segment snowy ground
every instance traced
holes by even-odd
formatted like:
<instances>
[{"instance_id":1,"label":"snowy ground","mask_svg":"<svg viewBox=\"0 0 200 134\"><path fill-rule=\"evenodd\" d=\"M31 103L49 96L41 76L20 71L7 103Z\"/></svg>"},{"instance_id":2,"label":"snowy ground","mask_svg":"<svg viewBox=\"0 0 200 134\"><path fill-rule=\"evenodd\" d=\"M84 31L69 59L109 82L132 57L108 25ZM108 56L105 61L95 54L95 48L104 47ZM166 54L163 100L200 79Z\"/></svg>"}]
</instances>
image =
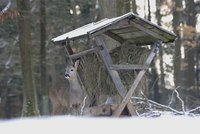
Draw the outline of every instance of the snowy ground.
<instances>
[{"instance_id":1,"label":"snowy ground","mask_svg":"<svg viewBox=\"0 0 200 134\"><path fill-rule=\"evenodd\" d=\"M181 134L195 134L200 133L200 117L183 116L179 116L163 115L164 116L154 118L140 117L117 118L105 117L82 117L64 116L50 117L30 118L16 119L4 121L0 120L0 134L65 134L63 133L80 134L82 133L87 134L102 134L113 133L111 134L118 133L123 134L127 133L148 134L176 134L174 133Z\"/></svg>"}]
</instances>

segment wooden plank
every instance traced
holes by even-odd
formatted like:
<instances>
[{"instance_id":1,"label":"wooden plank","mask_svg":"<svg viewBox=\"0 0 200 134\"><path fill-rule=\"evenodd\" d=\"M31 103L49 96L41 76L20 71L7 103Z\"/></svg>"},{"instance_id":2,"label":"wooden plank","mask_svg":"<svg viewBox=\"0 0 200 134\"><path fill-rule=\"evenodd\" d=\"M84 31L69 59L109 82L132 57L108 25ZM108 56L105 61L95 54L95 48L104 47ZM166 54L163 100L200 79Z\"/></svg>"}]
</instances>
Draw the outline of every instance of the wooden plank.
<instances>
[{"instance_id":1,"label":"wooden plank","mask_svg":"<svg viewBox=\"0 0 200 134\"><path fill-rule=\"evenodd\" d=\"M119 117L121 113L129 101L130 101L131 97L138 85L146 71L147 70L143 70L141 71L140 71L133 83L130 89L126 95L117 109L113 114L113 116L115 116ZM145 63L145 64L148 68L149 66L156 54L156 53L158 50L161 44L161 43L162 42L158 41L156 42L155 42L151 51Z\"/></svg>"},{"instance_id":2,"label":"wooden plank","mask_svg":"<svg viewBox=\"0 0 200 134\"><path fill-rule=\"evenodd\" d=\"M123 33L117 35L120 36L125 39L129 38L133 38L131 39L135 38L133 39L138 38L139 38L147 36L148 36L150 35L142 31L137 31L139 32L135 32Z\"/></svg>"},{"instance_id":3,"label":"wooden plank","mask_svg":"<svg viewBox=\"0 0 200 134\"><path fill-rule=\"evenodd\" d=\"M177 36L173 33L155 24L148 21L148 20L141 18L138 17L134 19L131 21L135 21L134 22L141 25L146 28L154 28L151 30L155 32L154 29L158 29L155 31L157 31L161 34L164 34L162 33L169 35L168 40L169 42L172 38L173 41L176 37ZM163 39L162 42L164 42Z\"/></svg>"},{"instance_id":4,"label":"wooden plank","mask_svg":"<svg viewBox=\"0 0 200 134\"><path fill-rule=\"evenodd\" d=\"M119 64L121 65L112 65L109 67L113 70L143 70L148 69L148 67L143 65L125 65Z\"/></svg>"},{"instance_id":5,"label":"wooden plank","mask_svg":"<svg viewBox=\"0 0 200 134\"><path fill-rule=\"evenodd\" d=\"M73 65L73 61L70 56L72 54L73 54L72 48L71 48L69 39L66 39L66 43L64 45L65 50L67 58L69 58L66 60L70 60L68 62Z\"/></svg>"},{"instance_id":6,"label":"wooden plank","mask_svg":"<svg viewBox=\"0 0 200 134\"><path fill-rule=\"evenodd\" d=\"M71 60L72 59L76 59L85 55L98 52L100 49L99 47L94 47L96 48L93 48L80 52L79 53L70 55Z\"/></svg>"},{"instance_id":7,"label":"wooden plank","mask_svg":"<svg viewBox=\"0 0 200 134\"><path fill-rule=\"evenodd\" d=\"M124 87L119 76L118 72L114 70L111 70L110 67L111 63L112 65L112 60L108 50L107 49L107 48L102 37L101 36L97 36L96 38L97 44L98 46L102 46L103 48L104 49L100 51L100 55L108 71L108 72L110 75L120 95L122 95L122 97L124 97L126 93L124 89Z\"/></svg>"},{"instance_id":8,"label":"wooden plank","mask_svg":"<svg viewBox=\"0 0 200 134\"><path fill-rule=\"evenodd\" d=\"M150 35L147 36L135 38L130 38L125 40L128 40L125 42L129 42L130 44L133 43L131 44L144 45L150 45L154 43L157 39L153 37Z\"/></svg>"},{"instance_id":9,"label":"wooden plank","mask_svg":"<svg viewBox=\"0 0 200 134\"><path fill-rule=\"evenodd\" d=\"M135 32L139 32L140 30L136 28L132 25L128 24L124 25L123 26L119 28L111 29L110 31L116 34L126 33Z\"/></svg>"},{"instance_id":10,"label":"wooden plank","mask_svg":"<svg viewBox=\"0 0 200 134\"><path fill-rule=\"evenodd\" d=\"M122 43L126 41L121 37L118 35L114 33L109 30L105 32L104 33L104 34L117 41L122 44Z\"/></svg>"},{"instance_id":11,"label":"wooden plank","mask_svg":"<svg viewBox=\"0 0 200 134\"><path fill-rule=\"evenodd\" d=\"M111 70L110 67L111 63L112 65L112 60L108 50L106 46L102 35L98 36L96 36L96 39L95 37L98 46L103 47L103 51L102 49L99 53L107 69L109 74L111 77L112 81L113 81L116 88L121 97L125 97L126 93L126 91L124 85L122 83L118 73L116 70ZM135 115L135 111L133 107L133 106L130 101L129 101L127 105L128 108L131 115Z\"/></svg>"},{"instance_id":12,"label":"wooden plank","mask_svg":"<svg viewBox=\"0 0 200 134\"><path fill-rule=\"evenodd\" d=\"M95 29L95 31L92 31L88 33L90 39L91 38L95 37L99 35L100 35L109 30L116 29L129 25L128 20L130 19L128 18L121 20L117 22L114 22L114 24L109 24L106 26L102 28L102 27L99 29Z\"/></svg>"},{"instance_id":13,"label":"wooden plank","mask_svg":"<svg viewBox=\"0 0 200 134\"><path fill-rule=\"evenodd\" d=\"M137 22L131 21L130 21L132 25L133 25L137 28L146 33L152 36L157 38L158 40L162 40L164 42L168 40L169 39L167 39L161 35L160 35L157 33L149 29L142 26L142 25L135 23Z\"/></svg>"},{"instance_id":14,"label":"wooden plank","mask_svg":"<svg viewBox=\"0 0 200 134\"><path fill-rule=\"evenodd\" d=\"M165 42L169 41L169 37L171 37L171 33L167 32L168 31L161 29L163 28L159 28L155 25L149 24L149 23L145 21L145 22L143 20L144 25L145 23L145 28L144 26L139 24L139 23L143 23L140 21L137 23L136 19L131 20L128 18L123 20L122 20L117 23L113 25L109 25L104 28L100 28L102 29L95 31L97 32L91 32L89 33L90 37L91 38L92 38L109 30L112 31L120 29L127 29L125 28L129 27L133 29L136 28L156 38L159 40L159 39L163 41L164 42ZM167 35L164 36L168 35L168 37L167 38L163 36L163 33ZM159 30L157 31L161 33L158 33L153 29L157 29ZM118 35L118 33L116 33L114 34ZM165 33L166 32L168 33Z\"/></svg>"}]
</instances>

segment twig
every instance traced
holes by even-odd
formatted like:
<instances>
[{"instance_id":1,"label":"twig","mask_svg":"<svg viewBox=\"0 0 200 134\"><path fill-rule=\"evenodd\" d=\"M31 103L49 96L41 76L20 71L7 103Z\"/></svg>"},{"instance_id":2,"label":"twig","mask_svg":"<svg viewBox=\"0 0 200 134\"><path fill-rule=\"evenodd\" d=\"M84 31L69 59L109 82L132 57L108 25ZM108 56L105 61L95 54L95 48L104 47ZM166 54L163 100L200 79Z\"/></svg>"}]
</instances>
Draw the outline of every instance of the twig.
<instances>
[{"instance_id":1,"label":"twig","mask_svg":"<svg viewBox=\"0 0 200 134\"><path fill-rule=\"evenodd\" d=\"M82 104L83 104L81 108L81 114L82 116L83 112L85 106L87 95L86 95L84 99Z\"/></svg>"},{"instance_id":2,"label":"twig","mask_svg":"<svg viewBox=\"0 0 200 134\"><path fill-rule=\"evenodd\" d=\"M142 92L142 91L141 89L141 94L147 102L149 106L151 108L151 104L147 101L149 100L146 95ZM151 109L150 109L150 110L151 110Z\"/></svg>"},{"instance_id":3,"label":"twig","mask_svg":"<svg viewBox=\"0 0 200 134\"><path fill-rule=\"evenodd\" d=\"M197 107L188 111L190 113L195 111L199 109L200 109L200 105L199 107Z\"/></svg>"},{"instance_id":4,"label":"twig","mask_svg":"<svg viewBox=\"0 0 200 134\"><path fill-rule=\"evenodd\" d=\"M177 89L181 87L179 86L177 86L173 91L170 101L168 105L169 107L172 103L175 90L177 90Z\"/></svg>"},{"instance_id":5,"label":"twig","mask_svg":"<svg viewBox=\"0 0 200 134\"><path fill-rule=\"evenodd\" d=\"M1 12L0 10L1 15L2 14L7 11L10 7L12 2L10 1L12 0L9 0L7 6L6 4L6 8L5 6Z\"/></svg>"},{"instance_id":6,"label":"twig","mask_svg":"<svg viewBox=\"0 0 200 134\"><path fill-rule=\"evenodd\" d=\"M176 110L168 106L161 104L158 103L154 101L148 99L148 100L138 97L132 97L130 98L143 101L147 101L155 105L168 109L178 114L184 114L184 113Z\"/></svg>"},{"instance_id":7,"label":"twig","mask_svg":"<svg viewBox=\"0 0 200 134\"><path fill-rule=\"evenodd\" d=\"M184 101L180 98L178 91L176 89L174 90L177 95L176 95L179 100L180 100L182 108L182 111L185 113Z\"/></svg>"}]
</instances>

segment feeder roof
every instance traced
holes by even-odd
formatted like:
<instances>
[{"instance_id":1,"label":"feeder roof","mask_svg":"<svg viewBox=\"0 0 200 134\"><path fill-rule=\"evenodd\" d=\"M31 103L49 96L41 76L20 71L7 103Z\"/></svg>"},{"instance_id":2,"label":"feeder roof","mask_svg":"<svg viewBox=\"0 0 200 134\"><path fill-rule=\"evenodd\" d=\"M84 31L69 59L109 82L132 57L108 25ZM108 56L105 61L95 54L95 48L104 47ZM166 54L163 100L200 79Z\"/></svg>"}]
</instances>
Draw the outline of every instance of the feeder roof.
<instances>
[{"instance_id":1,"label":"feeder roof","mask_svg":"<svg viewBox=\"0 0 200 134\"><path fill-rule=\"evenodd\" d=\"M151 22L140 17L131 12L128 13L121 16L109 19L108 18L101 20L97 22L93 22L88 24L69 32L54 38L51 40L55 43L62 43L66 41L66 39L72 40L72 39L85 37L86 38L91 38L101 34L104 34L122 43L128 42L140 45L150 45L156 41L161 40L165 43L172 42L176 39L176 35L170 31L166 30L159 26L152 23Z\"/></svg>"}]
</instances>

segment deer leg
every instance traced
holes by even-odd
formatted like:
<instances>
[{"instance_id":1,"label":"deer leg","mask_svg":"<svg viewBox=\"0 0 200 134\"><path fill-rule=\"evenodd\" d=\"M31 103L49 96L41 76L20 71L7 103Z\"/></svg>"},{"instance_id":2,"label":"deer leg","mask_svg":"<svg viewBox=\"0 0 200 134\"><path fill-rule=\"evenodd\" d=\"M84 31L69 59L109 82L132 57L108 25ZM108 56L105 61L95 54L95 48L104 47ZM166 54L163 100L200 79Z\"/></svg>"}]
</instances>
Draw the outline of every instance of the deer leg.
<instances>
[{"instance_id":1,"label":"deer leg","mask_svg":"<svg viewBox=\"0 0 200 134\"><path fill-rule=\"evenodd\" d=\"M61 114L61 113L63 109L62 108L63 106L57 103L53 103L55 104L52 104L52 113L50 114L54 115L58 115Z\"/></svg>"},{"instance_id":2,"label":"deer leg","mask_svg":"<svg viewBox=\"0 0 200 134\"><path fill-rule=\"evenodd\" d=\"M64 106L60 105L59 106L56 111L57 116L58 115L62 115L64 110Z\"/></svg>"},{"instance_id":3,"label":"deer leg","mask_svg":"<svg viewBox=\"0 0 200 134\"><path fill-rule=\"evenodd\" d=\"M73 114L73 115L77 115L75 116L80 115L81 111L80 113L81 109L81 105L77 104L75 106L74 104L72 108Z\"/></svg>"}]
</instances>

